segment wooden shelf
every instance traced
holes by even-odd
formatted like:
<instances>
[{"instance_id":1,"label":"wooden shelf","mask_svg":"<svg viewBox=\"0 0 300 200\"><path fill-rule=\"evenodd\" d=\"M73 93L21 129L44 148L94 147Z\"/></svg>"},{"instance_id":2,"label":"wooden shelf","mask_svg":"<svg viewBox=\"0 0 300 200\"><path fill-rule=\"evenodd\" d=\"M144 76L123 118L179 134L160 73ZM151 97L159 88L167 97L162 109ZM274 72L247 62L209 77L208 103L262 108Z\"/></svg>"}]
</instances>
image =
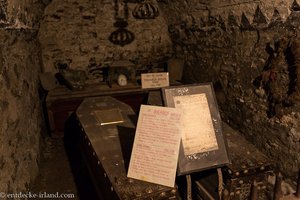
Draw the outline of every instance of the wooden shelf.
<instances>
[{"instance_id":1,"label":"wooden shelf","mask_svg":"<svg viewBox=\"0 0 300 200\"><path fill-rule=\"evenodd\" d=\"M107 84L99 84L87 85L84 90L71 90L64 86L60 86L48 92L46 99L46 108L48 119L49 131L52 137L64 137L64 125L66 121L69 117L78 107L85 98L89 97L108 96L112 96L121 101L131 106L133 110L137 113L139 112L139 108L142 103L146 103L147 101L149 90L147 89L141 89L140 85L134 84L129 82L126 86L120 86L116 84L112 84L110 88ZM159 90L157 89L150 89L153 90Z\"/></svg>"}]
</instances>

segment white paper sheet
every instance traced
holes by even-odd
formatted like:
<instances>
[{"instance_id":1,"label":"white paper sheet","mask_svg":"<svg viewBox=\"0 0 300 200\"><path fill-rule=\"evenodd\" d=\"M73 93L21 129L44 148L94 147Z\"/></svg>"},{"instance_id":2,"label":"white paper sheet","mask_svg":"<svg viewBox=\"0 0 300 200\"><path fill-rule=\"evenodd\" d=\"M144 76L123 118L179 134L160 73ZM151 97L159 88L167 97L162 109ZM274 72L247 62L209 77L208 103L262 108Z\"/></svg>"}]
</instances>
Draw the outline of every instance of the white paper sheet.
<instances>
[{"instance_id":1,"label":"white paper sheet","mask_svg":"<svg viewBox=\"0 0 300 200\"><path fill-rule=\"evenodd\" d=\"M173 96L175 107L181 109L183 113L182 120L182 140L184 152L185 155L189 155L197 153L201 153L218 149L218 146L212 122L211 116L207 99L206 94L192 94L194 95Z\"/></svg>"},{"instance_id":2,"label":"white paper sheet","mask_svg":"<svg viewBox=\"0 0 300 200\"><path fill-rule=\"evenodd\" d=\"M176 172L179 150L181 134L180 130L181 126L181 111L177 109L173 108L154 106L142 105L140 111L133 148L130 161L128 173L128 177L171 187L174 187L175 183Z\"/></svg>"}]
</instances>

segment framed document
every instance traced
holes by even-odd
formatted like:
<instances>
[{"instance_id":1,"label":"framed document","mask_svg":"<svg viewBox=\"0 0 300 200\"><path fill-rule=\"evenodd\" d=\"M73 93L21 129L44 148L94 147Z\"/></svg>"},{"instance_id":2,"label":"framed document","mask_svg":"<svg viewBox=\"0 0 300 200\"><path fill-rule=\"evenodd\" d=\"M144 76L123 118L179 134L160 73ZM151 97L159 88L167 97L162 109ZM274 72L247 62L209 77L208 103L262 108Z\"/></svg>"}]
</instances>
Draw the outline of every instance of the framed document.
<instances>
[{"instance_id":1,"label":"framed document","mask_svg":"<svg viewBox=\"0 0 300 200\"><path fill-rule=\"evenodd\" d=\"M184 85L165 88L162 88L163 98L166 107L174 107L180 109L182 113L182 131L181 142L179 154L177 174L180 175L188 174L199 171L220 166L229 163L229 159L227 151L227 146L222 131L222 124L213 88L211 83L202 84Z\"/></svg>"}]
</instances>

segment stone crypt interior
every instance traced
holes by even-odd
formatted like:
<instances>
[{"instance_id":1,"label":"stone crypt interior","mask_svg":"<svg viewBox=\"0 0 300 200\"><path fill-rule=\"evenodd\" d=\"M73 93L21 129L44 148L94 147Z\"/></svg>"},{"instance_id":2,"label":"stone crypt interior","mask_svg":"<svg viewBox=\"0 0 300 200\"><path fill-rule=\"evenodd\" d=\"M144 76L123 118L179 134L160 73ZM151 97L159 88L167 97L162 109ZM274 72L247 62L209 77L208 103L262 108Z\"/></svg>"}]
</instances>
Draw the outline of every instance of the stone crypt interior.
<instances>
[{"instance_id":1,"label":"stone crypt interior","mask_svg":"<svg viewBox=\"0 0 300 200\"><path fill-rule=\"evenodd\" d=\"M266 180L270 186L257 187L251 183L247 198L238 198L241 191L224 194L222 199L262 199L296 199L300 197L299 184L300 148L300 4L298 0L144 0L6 0L0 0L0 112L0 192L10 193L29 192L48 192L73 193L76 199L98 199L98 193L94 187L93 178L86 167L77 146L79 129L76 125L74 113L84 98L103 96L111 96L131 106L137 115L141 104L161 103L160 88L152 90L141 89L140 83L141 73L169 72L171 85L180 85L200 83L212 83L218 107L222 121L238 133L259 152L272 162L272 168ZM117 83L116 76L112 69L118 72L119 67L126 66L125 76L126 84ZM188 191L177 186L182 199L188 199ZM260 198L257 191L270 189L270 194ZM214 199L218 198L198 196L192 191L193 199ZM211 172L205 170L199 173L203 176ZM248 155L244 155L246 163Z\"/></svg>"}]
</instances>

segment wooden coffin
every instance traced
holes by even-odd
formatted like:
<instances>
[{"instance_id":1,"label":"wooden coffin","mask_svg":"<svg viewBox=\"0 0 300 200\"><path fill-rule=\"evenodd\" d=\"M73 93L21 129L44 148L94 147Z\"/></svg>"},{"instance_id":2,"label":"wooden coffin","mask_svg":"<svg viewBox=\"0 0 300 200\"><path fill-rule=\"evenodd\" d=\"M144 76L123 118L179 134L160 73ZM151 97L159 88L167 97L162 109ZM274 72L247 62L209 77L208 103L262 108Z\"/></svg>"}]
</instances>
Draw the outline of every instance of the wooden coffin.
<instances>
[{"instance_id":1,"label":"wooden coffin","mask_svg":"<svg viewBox=\"0 0 300 200\"><path fill-rule=\"evenodd\" d=\"M66 121L69 117L78 107L85 98L92 97L105 96L107 95L112 96L123 102L127 103L132 107L135 112L139 111L140 104L147 101L148 94L148 90L143 90L139 86L131 84L122 87L114 84L111 88L107 85L103 84L95 84L93 85L87 85L84 90L71 90L64 86L60 86L54 89L49 91L45 103L45 108L47 115L46 115L51 136L56 138L64 136L64 127Z\"/></svg>"},{"instance_id":2,"label":"wooden coffin","mask_svg":"<svg viewBox=\"0 0 300 200\"><path fill-rule=\"evenodd\" d=\"M177 199L178 197L176 188L172 188L150 183L129 178L126 176L128 168L135 130L136 116L131 107L109 96L103 97L87 98L81 103L76 112L79 124L81 128L80 139L80 148L100 199L107 200L116 200L120 199L124 200L145 199L153 199L157 200L170 199ZM112 124L100 125L99 118L95 115L96 111L114 109L119 109L123 118L123 122Z\"/></svg>"},{"instance_id":3,"label":"wooden coffin","mask_svg":"<svg viewBox=\"0 0 300 200\"><path fill-rule=\"evenodd\" d=\"M228 144L228 152L231 159L231 163L223 168L222 169L224 188L228 191L230 200L250 200L251 192L254 186L254 181L256 184L256 199L261 200L267 200L269 194L273 193L273 186L267 183L270 175L274 175L274 170L275 166L274 162L261 152L252 144L248 141L239 133L223 122L223 131ZM218 184L219 178L216 173L216 170L210 170L205 173L199 174L195 174L193 178L195 182L194 187L196 196L200 196L200 199L218 199Z\"/></svg>"}]
</instances>

